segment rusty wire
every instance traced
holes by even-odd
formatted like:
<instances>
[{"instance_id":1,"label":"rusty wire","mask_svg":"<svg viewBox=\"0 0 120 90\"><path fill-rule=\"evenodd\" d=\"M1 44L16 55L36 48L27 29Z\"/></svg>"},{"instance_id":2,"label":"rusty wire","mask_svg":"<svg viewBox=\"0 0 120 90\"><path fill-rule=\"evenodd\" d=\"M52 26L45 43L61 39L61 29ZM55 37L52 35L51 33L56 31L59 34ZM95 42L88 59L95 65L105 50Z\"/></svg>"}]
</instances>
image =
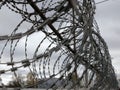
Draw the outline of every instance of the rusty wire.
<instances>
[{"instance_id":1,"label":"rusty wire","mask_svg":"<svg viewBox=\"0 0 120 90\"><path fill-rule=\"evenodd\" d=\"M118 85L113 67L111 63L111 58L109 53L108 48L104 40L100 34L99 29L94 17L95 11L96 6L94 0L0 0L0 8L4 7L8 8L11 12L15 12L17 14L21 15L22 19L20 23L18 24L10 35L6 35L0 36L0 41L6 41L0 55L1 61L0 65L12 66L8 69L0 71L1 76L7 72L14 72L17 79L16 71L20 71L18 69L24 67L25 70L27 66L32 69L30 70L37 79L45 79L45 82L53 78L58 78L52 85L46 88L55 88L53 89L62 88L60 89L66 88L70 89L75 88L79 88L83 87L88 88L91 90L108 90L113 89L117 90ZM33 35L36 32L40 32L45 35L42 40L41 38L37 46L32 58L29 58L28 47L28 43L29 37ZM26 37L24 45L25 45L24 52L25 58L22 60L15 60L14 57L16 49L20 40L25 37ZM2 58L4 54L4 50L5 50L7 46L10 46L10 62L3 62ZM24 24L24 22L30 23L31 27L27 30L25 32L17 33L17 31L20 31L20 26ZM42 53L38 52L41 50L43 44L46 40L49 42L48 46L44 49ZM56 84L61 80L65 81L59 86ZM39 87L39 82L37 84Z\"/></svg>"}]
</instances>

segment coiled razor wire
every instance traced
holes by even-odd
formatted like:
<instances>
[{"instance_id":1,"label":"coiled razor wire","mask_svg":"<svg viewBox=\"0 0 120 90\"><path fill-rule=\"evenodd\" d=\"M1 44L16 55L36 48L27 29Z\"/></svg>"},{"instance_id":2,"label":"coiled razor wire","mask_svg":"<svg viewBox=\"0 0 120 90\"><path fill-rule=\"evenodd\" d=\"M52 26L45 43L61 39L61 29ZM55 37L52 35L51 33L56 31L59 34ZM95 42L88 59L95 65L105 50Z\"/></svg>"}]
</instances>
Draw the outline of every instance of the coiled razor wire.
<instances>
[{"instance_id":1,"label":"coiled razor wire","mask_svg":"<svg viewBox=\"0 0 120 90\"><path fill-rule=\"evenodd\" d=\"M58 78L51 83L47 89L51 88L56 89L60 88L61 89L65 88L70 89L76 89L83 87L87 88L90 90L108 90L112 89L116 90L118 89L118 85L113 67L111 63L111 58L109 53L108 48L104 40L100 34L99 29L94 17L95 11L95 4L94 0L0 0L0 10L4 7L9 8L10 12L14 12L19 15L20 15L22 20L18 24L10 35L6 35L0 36L0 41L6 41L1 51L0 57L1 61L0 66L4 65L9 66L9 69L0 70L1 75L5 74L8 72L14 72L15 77L17 78L16 71L19 71L19 69L24 67L24 71L28 67L30 71L35 75L33 76L39 80L38 81L35 86L39 87L39 86L48 81L54 78ZM37 45L32 57L29 57L28 46L29 37L32 37L36 32L43 36L42 38L39 38L39 44ZM24 51L25 56L23 60L16 60L14 57L16 51L17 53L17 48L19 45L20 40L24 38L25 36ZM4 56L4 52L10 45L10 57L9 55L10 61L5 63L2 58ZM30 28L23 32L20 28L25 22L30 24ZM42 47L46 41L48 45L43 50ZM44 82L40 83L39 79L44 79ZM59 85L60 80L62 83ZM29 87L29 85L23 87Z\"/></svg>"}]
</instances>

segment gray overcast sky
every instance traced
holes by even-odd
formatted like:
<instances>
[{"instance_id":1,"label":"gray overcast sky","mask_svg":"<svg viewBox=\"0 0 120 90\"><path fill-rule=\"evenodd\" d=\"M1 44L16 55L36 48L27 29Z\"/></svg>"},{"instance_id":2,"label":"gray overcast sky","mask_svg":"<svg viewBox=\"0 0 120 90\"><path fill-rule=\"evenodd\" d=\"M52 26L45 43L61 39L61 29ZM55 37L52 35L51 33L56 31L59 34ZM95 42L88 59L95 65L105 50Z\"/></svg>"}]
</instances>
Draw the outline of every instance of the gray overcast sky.
<instances>
[{"instance_id":1,"label":"gray overcast sky","mask_svg":"<svg viewBox=\"0 0 120 90\"><path fill-rule=\"evenodd\" d=\"M96 7L96 13L95 17L97 22L100 29L101 34L107 43L108 47L110 51L111 57L113 57L112 61L115 68L116 73L119 74L120 74L120 24L119 26L120 22L120 0L109 0L109 1L99 4L96 5L97 9ZM10 33L11 33L14 28L14 24L16 26L18 24L20 20L20 16L17 15L11 12L8 12L6 8L2 8L2 10L0 10L0 35L4 35ZM21 40L18 49L17 53L19 57L20 56L23 55L24 49L23 47L22 49L22 45L24 42L24 40ZM35 46L32 44L37 43L38 40L37 38L40 37L36 34L35 34L31 41L30 41L34 49ZM29 25L30 24L25 24L21 27L21 31L23 28L23 30L28 29ZM2 48L3 44L4 43L0 42L0 49ZM32 41L34 38L34 40L36 39L37 41ZM100 0L95 0L98 1L102 1ZM5 54L5 58L7 58L6 56ZM6 53L8 52L7 50Z\"/></svg>"},{"instance_id":2,"label":"gray overcast sky","mask_svg":"<svg viewBox=\"0 0 120 90\"><path fill-rule=\"evenodd\" d=\"M111 56L112 58L113 56L113 60L112 61L115 68L116 73L120 74L120 11L119 13L120 7L120 0L110 0L108 1L97 5L96 11L96 15L95 15L97 23L98 23L100 30L101 34L107 43Z\"/></svg>"}]
</instances>

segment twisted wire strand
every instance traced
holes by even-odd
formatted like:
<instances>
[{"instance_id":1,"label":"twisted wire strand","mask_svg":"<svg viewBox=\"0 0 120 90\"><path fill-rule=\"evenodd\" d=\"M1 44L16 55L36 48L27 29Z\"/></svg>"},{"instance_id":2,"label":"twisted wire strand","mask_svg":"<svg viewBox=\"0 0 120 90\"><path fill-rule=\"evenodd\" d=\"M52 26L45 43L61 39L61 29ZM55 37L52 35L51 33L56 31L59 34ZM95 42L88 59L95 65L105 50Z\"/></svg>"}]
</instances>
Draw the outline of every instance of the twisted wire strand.
<instances>
[{"instance_id":1,"label":"twisted wire strand","mask_svg":"<svg viewBox=\"0 0 120 90\"><path fill-rule=\"evenodd\" d=\"M10 69L0 70L0 75L5 74L8 72L14 72L16 78L18 81L18 77L16 73L19 69L24 67L24 71L28 67L33 76L38 79L38 81L31 86L37 85L39 88L39 84L43 85L50 80L57 78L55 81L53 81L47 89L52 88L56 89L59 88L63 89L64 88L72 89L74 88L87 87L91 90L107 90L112 88L117 89L118 85L113 67L111 62L111 58L108 49L108 47L103 38L101 37L99 28L94 17L95 12L96 4L94 0L56 0L58 1L52 0L2 0L0 3L0 9L2 9L1 7L5 6L13 12L14 12L22 16L22 20L16 27L10 35L6 35L0 36L0 41L6 41L4 47L3 47L0 55L1 61L3 61L2 57L7 46L10 46L10 60L9 62L0 62L0 65L10 66ZM33 57L29 59L28 43L28 39L35 33L39 33L39 35L44 34L44 37L39 39L39 44L35 47L35 51L33 53ZM19 43L22 38L26 37L24 45L24 54L25 56L23 60L22 59L18 61L14 59L16 49ZM21 30L19 26L24 25L24 21L31 24L30 29L24 32L18 33L16 32ZM46 40L50 43L47 46L43 48L42 45L45 44ZM39 78L40 79L44 79L43 83L39 83ZM59 87L58 83L62 81L63 81ZM111 80L115 83L110 83ZM28 87L32 85L30 85L23 87ZM10 42L10 45L7 44ZM41 54L41 50L43 51Z\"/></svg>"}]
</instances>

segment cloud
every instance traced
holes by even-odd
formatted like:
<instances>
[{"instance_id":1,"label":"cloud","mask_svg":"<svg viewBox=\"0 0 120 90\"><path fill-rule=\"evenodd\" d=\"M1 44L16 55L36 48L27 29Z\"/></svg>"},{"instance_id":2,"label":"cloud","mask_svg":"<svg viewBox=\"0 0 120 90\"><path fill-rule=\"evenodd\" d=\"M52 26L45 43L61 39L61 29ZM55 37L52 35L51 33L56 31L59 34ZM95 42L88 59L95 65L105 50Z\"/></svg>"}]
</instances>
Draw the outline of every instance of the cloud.
<instances>
[{"instance_id":1,"label":"cloud","mask_svg":"<svg viewBox=\"0 0 120 90\"><path fill-rule=\"evenodd\" d=\"M120 38L119 40L120 36L120 17L119 19L120 15L120 11L119 13L120 7L119 8L120 4L120 1L118 0L109 0L108 2L102 3L98 5L97 6L96 14L95 17L99 26L102 37L104 38L108 46L111 56L113 59L112 58L113 65L117 74L120 74L120 64L119 66L120 62L119 63L120 55Z\"/></svg>"},{"instance_id":2,"label":"cloud","mask_svg":"<svg viewBox=\"0 0 120 90\"><path fill-rule=\"evenodd\" d=\"M108 44L108 45L110 48L111 50L112 48L115 49L119 48L120 50L120 41L119 36L120 32L119 29L120 31L120 26L119 24L120 20L119 15L120 17L120 12L118 12L120 8L119 5L120 5L119 0L114 0L116 1L109 1L99 5L97 5L96 15L96 19L98 23L101 33L101 34Z\"/></svg>"}]
</instances>

